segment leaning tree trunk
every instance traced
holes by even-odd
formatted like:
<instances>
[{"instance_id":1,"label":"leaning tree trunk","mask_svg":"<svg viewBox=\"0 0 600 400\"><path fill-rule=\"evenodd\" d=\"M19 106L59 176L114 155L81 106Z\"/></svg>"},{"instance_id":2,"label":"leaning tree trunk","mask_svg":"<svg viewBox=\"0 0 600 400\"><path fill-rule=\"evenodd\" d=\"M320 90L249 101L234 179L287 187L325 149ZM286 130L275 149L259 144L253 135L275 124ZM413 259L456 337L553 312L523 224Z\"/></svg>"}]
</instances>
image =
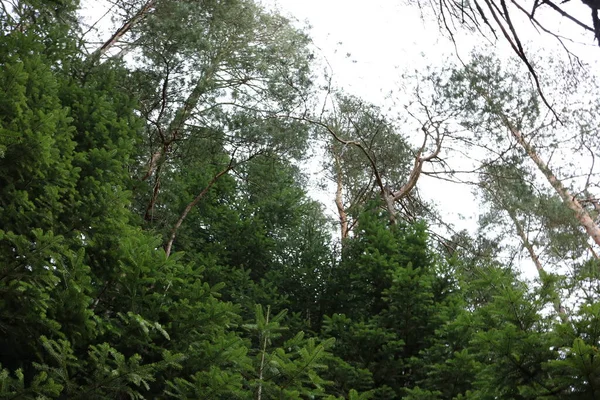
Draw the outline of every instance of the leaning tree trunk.
<instances>
[{"instance_id":1,"label":"leaning tree trunk","mask_svg":"<svg viewBox=\"0 0 600 400\"><path fill-rule=\"evenodd\" d=\"M130 31L132 27L138 23L148 15L158 0L148 0L138 11L135 15L128 20L116 31L111 36L105 43L92 54L92 57L97 57L98 59L109 51L118 41L122 39L125 34Z\"/></svg>"},{"instance_id":2,"label":"leaning tree trunk","mask_svg":"<svg viewBox=\"0 0 600 400\"><path fill-rule=\"evenodd\" d=\"M505 115L502 115L502 119L505 125L513 136L542 173L553 188L563 201L566 206L575 212L576 217L580 224L596 244L600 247L600 227L596 224L587 211L578 200L563 184L556 176L545 161L539 155L535 150L524 138L522 134L509 120Z\"/></svg>"}]
</instances>

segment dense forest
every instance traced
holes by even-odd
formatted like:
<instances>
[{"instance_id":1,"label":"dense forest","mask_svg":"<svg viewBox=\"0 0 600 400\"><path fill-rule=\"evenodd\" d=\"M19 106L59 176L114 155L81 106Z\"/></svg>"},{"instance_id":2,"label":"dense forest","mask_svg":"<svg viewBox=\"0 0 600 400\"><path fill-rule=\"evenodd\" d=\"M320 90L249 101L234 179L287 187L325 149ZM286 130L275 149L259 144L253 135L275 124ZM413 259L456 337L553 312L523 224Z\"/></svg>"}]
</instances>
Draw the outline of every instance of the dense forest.
<instances>
[{"instance_id":1,"label":"dense forest","mask_svg":"<svg viewBox=\"0 0 600 400\"><path fill-rule=\"evenodd\" d=\"M513 35L516 59L501 61L485 48L473 52L469 59L411 76L410 103L391 114L333 84L322 71L322 61L309 36L292 21L249 0L126 0L113 3L114 30L101 44L88 39L93 26L84 25L78 0L1 0L0 27L0 399L353 399L600 399L600 224L600 178L595 161L600 154L598 81L585 65L525 52ZM451 230L438 206L422 196L418 187L424 176L470 185L482 208L477 232ZM309 181L301 166L315 146L320 147L324 178L331 182L334 217L309 195ZM500 27L513 26L503 1L485 1ZM525 263L537 270L537 279L526 279L520 274ZM459 17L459 3L441 2Z\"/></svg>"}]
</instances>

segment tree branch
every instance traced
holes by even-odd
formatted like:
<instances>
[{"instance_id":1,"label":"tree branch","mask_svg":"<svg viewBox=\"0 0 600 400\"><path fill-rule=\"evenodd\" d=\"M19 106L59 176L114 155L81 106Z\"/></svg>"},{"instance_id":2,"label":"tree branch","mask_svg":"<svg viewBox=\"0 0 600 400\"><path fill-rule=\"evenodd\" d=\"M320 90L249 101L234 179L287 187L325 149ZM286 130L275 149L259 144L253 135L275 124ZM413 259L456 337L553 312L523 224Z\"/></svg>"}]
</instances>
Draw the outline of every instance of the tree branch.
<instances>
[{"instance_id":1,"label":"tree branch","mask_svg":"<svg viewBox=\"0 0 600 400\"><path fill-rule=\"evenodd\" d=\"M189 213L192 209L208 192L213 186L222 176L226 174L235 167L234 163L235 161L233 157L232 157L228 165L224 169L219 172L210 180L205 188L187 205L182 213L176 222L171 231L170 237L165 247L165 252L167 257L169 257L172 250L172 247L175 240L176 236L178 230Z\"/></svg>"},{"instance_id":2,"label":"tree branch","mask_svg":"<svg viewBox=\"0 0 600 400\"><path fill-rule=\"evenodd\" d=\"M93 57L99 58L103 55L116 43L135 25L144 18L155 4L157 0L148 0L144 6L131 18L122 25L102 46L93 53Z\"/></svg>"}]
</instances>

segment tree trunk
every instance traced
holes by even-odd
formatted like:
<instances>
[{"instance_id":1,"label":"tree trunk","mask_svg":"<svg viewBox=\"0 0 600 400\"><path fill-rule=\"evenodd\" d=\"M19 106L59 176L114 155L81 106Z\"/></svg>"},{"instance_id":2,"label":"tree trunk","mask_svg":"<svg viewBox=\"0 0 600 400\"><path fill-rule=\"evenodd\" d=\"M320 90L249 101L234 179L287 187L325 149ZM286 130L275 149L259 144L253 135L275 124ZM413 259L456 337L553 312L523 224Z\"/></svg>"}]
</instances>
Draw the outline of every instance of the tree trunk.
<instances>
[{"instance_id":1,"label":"tree trunk","mask_svg":"<svg viewBox=\"0 0 600 400\"><path fill-rule=\"evenodd\" d=\"M387 186L381 192L384 201L389 215L390 224L395 225L397 222L395 206L396 199L395 201L394 195ZM398 197L398 202L401 198L403 197Z\"/></svg>"},{"instance_id":2,"label":"tree trunk","mask_svg":"<svg viewBox=\"0 0 600 400\"><path fill-rule=\"evenodd\" d=\"M550 184L568 207L575 212L576 217L581 225L596 244L600 247L600 227L596 224L587 211L578 200L563 184L550 169L545 161L539 156L535 150L524 138L521 132L513 126L506 116L502 116L503 121L510 131L513 136L526 152L546 178Z\"/></svg>"},{"instance_id":3,"label":"tree trunk","mask_svg":"<svg viewBox=\"0 0 600 400\"><path fill-rule=\"evenodd\" d=\"M533 246L529 240L522 225L519 221L514 211L503 206L506 210L515 227L517 233L535 265L540 279L544 279L545 271ZM555 299L553 302L553 307L563 323L568 322L568 316L561 304L559 295L555 292Z\"/></svg>"},{"instance_id":4,"label":"tree trunk","mask_svg":"<svg viewBox=\"0 0 600 400\"><path fill-rule=\"evenodd\" d=\"M130 19L123 24L102 46L93 53L93 56L100 58L103 55L112 47L136 24L144 18L145 18L155 4L157 0L148 0L144 6Z\"/></svg>"},{"instance_id":5,"label":"tree trunk","mask_svg":"<svg viewBox=\"0 0 600 400\"><path fill-rule=\"evenodd\" d=\"M141 179L143 181L147 180L154 172L154 171L157 167L159 161L162 157L164 150L161 148L152 154L152 155L149 162L148 169L146 173Z\"/></svg>"},{"instance_id":6,"label":"tree trunk","mask_svg":"<svg viewBox=\"0 0 600 400\"><path fill-rule=\"evenodd\" d=\"M148 203L145 213L144 218L147 221L154 221L154 209L158 196L160 189L160 174L157 173L151 196L151 198Z\"/></svg>"},{"instance_id":7,"label":"tree trunk","mask_svg":"<svg viewBox=\"0 0 600 400\"><path fill-rule=\"evenodd\" d=\"M335 202L337 207L339 220L340 221L341 237L342 241L348 237L349 232L348 217L345 209L343 203L343 185L342 178L343 178L339 156L335 153L335 149L332 148L332 152L335 160L336 176L336 185L337 183Z\"/></svg>"}]
</instances>

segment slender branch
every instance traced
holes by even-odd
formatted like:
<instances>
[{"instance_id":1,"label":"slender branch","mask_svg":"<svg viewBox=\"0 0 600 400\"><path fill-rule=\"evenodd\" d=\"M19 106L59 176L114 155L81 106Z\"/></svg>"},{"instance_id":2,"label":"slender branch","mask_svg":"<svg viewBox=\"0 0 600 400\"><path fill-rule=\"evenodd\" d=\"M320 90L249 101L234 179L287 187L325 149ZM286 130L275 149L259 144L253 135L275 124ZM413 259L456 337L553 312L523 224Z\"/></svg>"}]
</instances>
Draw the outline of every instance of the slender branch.
<instances>
[{"instance_id":1,"label":"slender branch","mask_svg":"<svg viewBox=\"0 0 600 400\"><path fill-rule=\"evenodd\" d=\"M525 54L512 24L508 18L507 21L509 27L515 36L515 42L513 40L500 20L494 8L498 8L492 5L489 0L485 0L486 3L495 21L501 30L505 38L509 43L513 50L525 64L533 78L540 97L546 106L551 110L557 121L561 121L558 115L548 101L545 96L541 88L538 76L535 70ZM506 3L502 0L502 3L505 10L505 14L508 15L508 10L506 10Z\"/></svg>"},{"instance_id":2,"label":"slender branch","mask_svg":"<svg viewBox=\"0 0 600 400\"><path fill-rule=\"evenodd\" d=\"M582 143L585 148L590 152L592 159L592 163L590 167L589 171L587 175L586 182L584 187L584 191L587 191L590 186L590 181L592 174L593 176L593 172L595 165L595 156L594 152L582 137Z\"/></svg>"},{"instance_id":3,"label":"slender branch","mask_svg":"<svg viewBox=\"0 0 600 400\"><path fill-rule=\"evenodd\" d=\"M91 25L89 27L81 36L81 40L83 40L88 33L95 29L96 25L101 21L109 14L112 12L115 6L113 3L104 14Z\"/></svg>"},{"instance_id":4,"label":"slender branch","mask_svg":"<svg viewBox=\"0 0 600 400\"><path fill-rule=\"evenodd\" d=\"M317 121L306 117L291 117L291 118L305 121L310 123L321 127L326 129L331 135L335 140L342 144L354 146L361 150L367 158L375 176L377 184L381 192L384 193L385 191L385 187L382 180L381 175L373 158L367 149L360 142L351 140L346 140L340 137L338 133L329 125L321 121Z\"/></svg>"},{"instance_id":5,"label":"slender branch","mask_svg":"<svg viewBox=\"0 0 600 400\"><path fill-rule=\"evenodd\" d=\"M157 170L157 174L155 176L155 180L150 200L149 201L145 212L144 219L147 221L152 221L154 218L154 207L158 198L161 183L160 178L160 165Z\"/></svg>"},{"instance_id":6,"label":"slender branch","mask_svg":"<svg viewBox=\"0 0 600 400\"><path fill-rule=\"evenodd\" d=\"M172 247L175 240L176 236L178 230L189 213L193 208L208 192L213 186L222 176L226 174L235 167L235 161L233 157L232 157L228 165L224 169L219 172L210 180L205 188L187 205L182 213L173 227L171 231L170 237L165 247L165 252L167 257L169 257L172 250Z\"/></svg>"},{"instance_id":7,"label":"slender branch","mask_svg":"<svg viewBox=\"0 0 600 400\"><path fill-rule=\"evenodd\" d=\"M495 38L497 39L498 37L496 34L496 32L487 18L485 14L478 1L475 1L475 5L478 11L484 22L490 29Z\"/></svg>"},{"instance_id":8,"label":"slender branch","mask_svg":"<svg viewBox=\"0 0 600 400\"><path fill-rule=\"evenodd\" d=\"M579 58L570 51L567 47L563 41L563 39L573 42L573 40L557 34L553 32L540 23L534 16L533 10L531 14L530 14L518 3L515 0L511 0L514 6L516 7L526 15L528 15L530 21L534 27L539 32L538 28L539 28L546 33L556 38L568 55L570 60L573 56L580 64ZM538 6L542 4L541 2Z\"/></svg>"},{"instance_id":9,"label":"slender branch","mask_svg":"<svg viewBox=\"0 0 600 400\"><path fill-rule=\"evenodd\" d=\"M586 30L588 30L595 33L594 29L585 24L581 22L577 19L573 17L551 1L552 0L544 0L543 3L549 6L554 10L560 14L561 16L566 18L577 24L577 25Z\"/></svg>"}]
</instances>

